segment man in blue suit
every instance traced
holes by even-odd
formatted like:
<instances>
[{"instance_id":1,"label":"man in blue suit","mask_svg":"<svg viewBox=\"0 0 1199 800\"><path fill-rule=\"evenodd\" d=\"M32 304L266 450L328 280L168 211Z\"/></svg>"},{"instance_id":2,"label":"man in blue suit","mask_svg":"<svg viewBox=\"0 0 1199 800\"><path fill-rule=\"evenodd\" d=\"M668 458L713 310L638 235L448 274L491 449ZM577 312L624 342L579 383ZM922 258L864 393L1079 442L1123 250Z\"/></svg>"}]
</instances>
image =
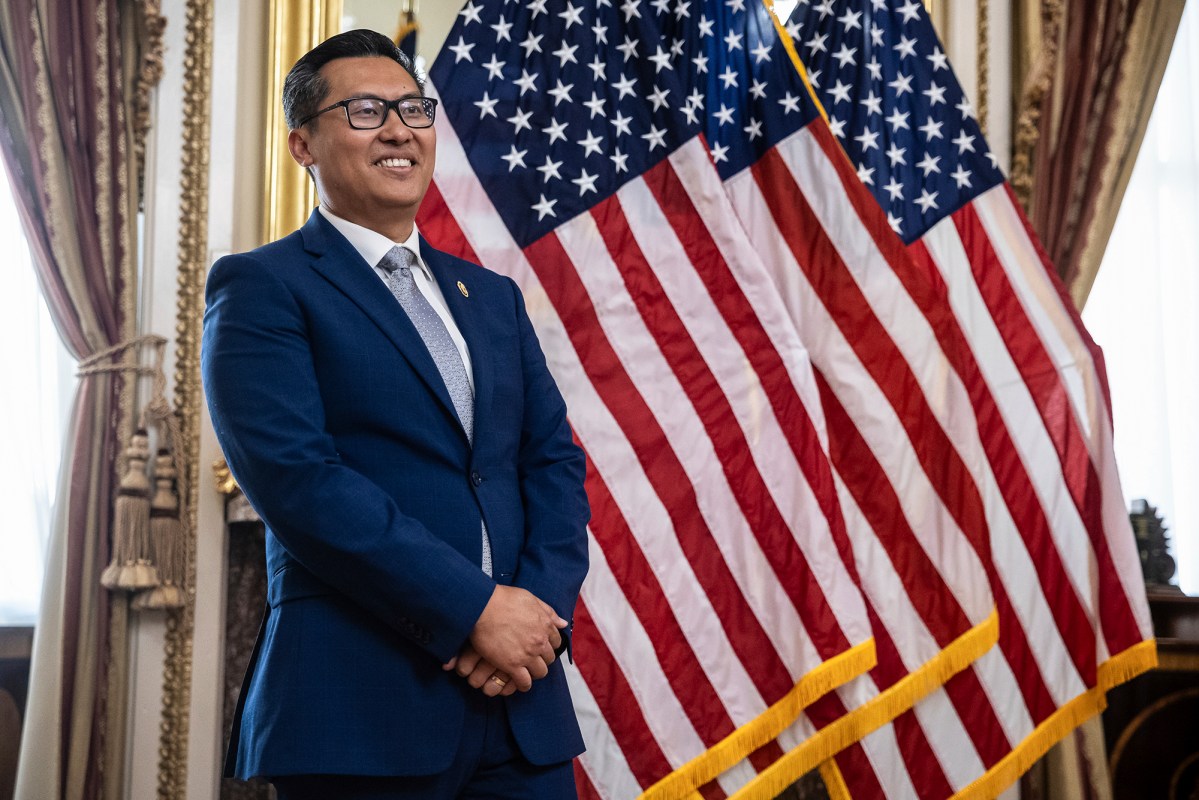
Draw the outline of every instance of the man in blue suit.
<instances>
[{"instance_id":1,"label":"man in blue suit","mask_svg":"<svg viewBox=\"0 0 1199 800\"><path fill-rule=\"evenodd\" d=\"M204 384L215 429L234 476L267 525L268 612L244 683L226 768L239 777L266 776L282 799L335 798L574 797L572 759L584 749L560 662L587 561L583 454L573 440L562 401L513 281L429 247L413 223L431 178L435 157L434 101L426 98L407 58L383 35L357 31L335 36L300 59L285 80L284 101L291 154L313 177L322 203L301 230L253 251L220 259L209 274L202 354Z\"/></svg>"}]
</instances>

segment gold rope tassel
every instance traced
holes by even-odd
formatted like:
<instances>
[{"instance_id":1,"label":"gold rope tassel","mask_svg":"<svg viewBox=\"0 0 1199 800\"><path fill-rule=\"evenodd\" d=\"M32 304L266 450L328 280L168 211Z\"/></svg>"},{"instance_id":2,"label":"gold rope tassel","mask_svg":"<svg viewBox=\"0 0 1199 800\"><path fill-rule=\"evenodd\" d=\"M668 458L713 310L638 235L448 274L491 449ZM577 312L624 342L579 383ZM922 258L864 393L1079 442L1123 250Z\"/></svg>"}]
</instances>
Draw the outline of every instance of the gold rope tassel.
<instances>
[{"instance_id":1,"label":"gold rope tassel","mask_svg":"<svg viewBox=\"0 0 1199 800\"><path fill-rule=\"evenodd\" d=\"M177 472L170 451L161 447L155 460L154 475L156 490L150 502L150 530L152 551L160 580L159 585L148 591L139 594L133 601L134 609L168 609L181 608L184 603L184 596L179 584L179 578L183 573L181 531L179 512L179 499L176 487Z\"/></svg>"},{"instance_id":2,"label":"gold rope tassel","mask_svg":"<svg viewBox=\"0 0 1199 800\"><path fill-rule=\"evenodd\" d=\"M149 482L146 471L146 465L150 454L148 437L145 429L140 429L131 436L130 443L124 453L126 461L125 472L120 481L115 504L113 531L113 559L101 576L101 582L107 589L133 591L155 586L158 582L157 570L148 558L150 539L150 511Z\"/></svg>"}]
</instances>

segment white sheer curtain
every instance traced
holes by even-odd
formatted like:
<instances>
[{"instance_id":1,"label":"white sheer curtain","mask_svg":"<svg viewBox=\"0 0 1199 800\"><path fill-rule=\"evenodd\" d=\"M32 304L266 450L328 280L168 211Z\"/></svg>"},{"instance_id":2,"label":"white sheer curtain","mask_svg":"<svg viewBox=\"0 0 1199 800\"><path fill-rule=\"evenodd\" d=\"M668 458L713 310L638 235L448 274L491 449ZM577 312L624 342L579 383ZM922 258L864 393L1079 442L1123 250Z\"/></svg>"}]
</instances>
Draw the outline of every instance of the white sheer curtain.
<instances>
[{"instance_id":1,"label":"white sheer curtain","mask_svg":"<svg viewBox=\"0 0 1199 800\"><path fill-rule=\"evenodd\" d=\"M40 294L5 171L0 163L0 242L5 254L0 272L0 625L31 625L36 621L61 448L61 436L74 384L74 363L61 344Z\"/></svg>"},{"instance_id":2,"label":"white sheer curtain","mask_svg":"<svg viewBox=\"0 0 1199 800\"><path fill-rule=\"evenodd\" d=\"M1116 453L1126 497L1146 499L1159 508L1171 535L1180 586L1189 594L1199 594L1199 249L1199 106L1196 93L1199 81L1199 3L1188 2L1148 128L1110 243L1082 317L1105 352L1112 389Z\"/></svg>"}]
</instances>

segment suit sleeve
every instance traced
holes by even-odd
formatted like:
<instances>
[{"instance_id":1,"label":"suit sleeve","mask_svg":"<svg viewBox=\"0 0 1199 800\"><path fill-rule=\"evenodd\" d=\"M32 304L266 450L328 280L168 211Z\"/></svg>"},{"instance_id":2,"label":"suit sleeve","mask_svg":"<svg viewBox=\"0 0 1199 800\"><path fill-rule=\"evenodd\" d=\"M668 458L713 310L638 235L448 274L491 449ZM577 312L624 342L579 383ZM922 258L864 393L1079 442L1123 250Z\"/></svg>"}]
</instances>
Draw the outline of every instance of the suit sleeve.
<instances>
[{"instance_id":1,"label":"suit sleeve","mask_svg":"<svg viewBox=\"0 0 1199 800\"><path fill-rule=\"evenodd\" d=\"M291 291L272 270L249 254L221 258L209 274L202 352L204 386L216 434L232 472L247 497L287 552L312 574L441 661L456 656L494 590L493 580L417 521L405 515L379 486L343 463L327 428L303 310Z\"/></svg>"},{"instance_id":2,"label":"suit sleeve","mask_svg":"<svg viewBox=\"0 0 1199 800\"><path fill-rule=\"evenodd\" d=\"M575 442L566 415L566 405L547 367L545 358L529 318L519 289L513 284L520 341L526 403L519 451L518 468L525 515L525 541L514 583L551 605L564 619L572 620L575 606L588 566L586 526L591 516L584 486L586 457Z\"/></svg>"}]
</instances>

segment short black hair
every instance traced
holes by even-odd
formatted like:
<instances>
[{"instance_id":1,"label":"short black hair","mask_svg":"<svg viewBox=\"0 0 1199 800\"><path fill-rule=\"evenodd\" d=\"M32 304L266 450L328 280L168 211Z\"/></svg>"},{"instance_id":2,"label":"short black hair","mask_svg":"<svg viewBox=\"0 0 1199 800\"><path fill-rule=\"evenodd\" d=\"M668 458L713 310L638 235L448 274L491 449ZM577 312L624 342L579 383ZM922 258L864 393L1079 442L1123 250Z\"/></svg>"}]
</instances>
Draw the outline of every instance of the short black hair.
<instances>
[{"instance_id":1,"label":"short black hair","mask_svg":"<svg viewBox=\"0 0 1199 800\"><path fill-rule=\"evenodd\" d=\"M336 34L318 45L299 59L287 74L283 85L282 102L285 121L289 129L298 128L300 122L319 110L319 104L328 92L328 82L320 75L320 69L329 62L340 58L374 57L389 58L402 66L414 80L420 92L424 94L424 79L418 75L410 58L386 35L366 28Z\"/></svg>"}]
</instances>

